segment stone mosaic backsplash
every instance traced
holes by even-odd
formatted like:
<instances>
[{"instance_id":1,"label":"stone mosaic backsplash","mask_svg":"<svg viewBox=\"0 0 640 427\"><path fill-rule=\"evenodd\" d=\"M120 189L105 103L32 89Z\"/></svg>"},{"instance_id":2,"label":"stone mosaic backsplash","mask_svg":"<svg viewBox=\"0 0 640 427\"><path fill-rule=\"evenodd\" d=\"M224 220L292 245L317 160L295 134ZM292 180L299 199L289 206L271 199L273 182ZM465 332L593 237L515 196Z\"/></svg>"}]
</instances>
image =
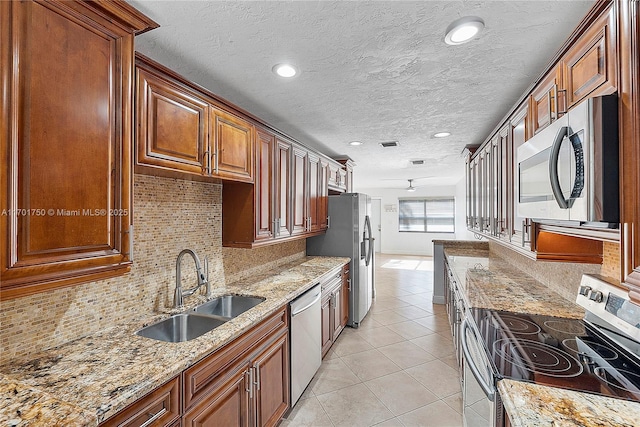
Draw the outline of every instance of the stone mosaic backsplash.
<instances>
[{"instance_id":1,"label":"stone mosaic backsplash","mask_svg":"<svg viewBox=\"0 0 640 427\"><path fill-rule=\"evenodd\" d=\"M205 257L209 260L210 281L213 287L239 280L252 272L273 268L305 255L305 240L274 245L253 250L222 248L222 185L136 174L134 186L134 265L128 274L114 278L78 285L2 302L0 317L0 363L18 357L27 356L118 324L124 324L141 314L157 312L171 305L175 284L176 258L181 249L192 248L203 262ZM194 262L187 255L182 262L183 287L191 287L195 282Z\"/></svg>"}]
</instances>

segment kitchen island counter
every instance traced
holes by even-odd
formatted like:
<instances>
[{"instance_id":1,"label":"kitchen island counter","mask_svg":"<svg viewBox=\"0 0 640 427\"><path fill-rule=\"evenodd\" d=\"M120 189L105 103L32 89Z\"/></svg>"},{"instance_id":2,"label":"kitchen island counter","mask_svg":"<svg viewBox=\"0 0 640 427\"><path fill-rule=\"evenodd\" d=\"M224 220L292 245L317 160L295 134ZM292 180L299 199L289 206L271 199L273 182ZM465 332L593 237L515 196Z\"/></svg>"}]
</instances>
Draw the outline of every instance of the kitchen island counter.
<instances>
[{"instance_id":1,"label":"kitchen island counter","mask_svg":"<svg viewBox=\"0 0 640 427\"><path fill-rule=\"evenodd\" d=\"M0 366L0 426L44 426L77 425L95 426L180 373L207 355L233 340L316 284L326 275L343 266L350 259L337 257L305 257L274 270L213 289L212 297L228 294L234 294L264 297L264 301L248 311L195 339L180 343L169 343L141 337L135 334L138 329L167 317L168 313L147 314L124 325L119 325L46 351L26 360L12 360Z\"/></svg>"}]
</instances>

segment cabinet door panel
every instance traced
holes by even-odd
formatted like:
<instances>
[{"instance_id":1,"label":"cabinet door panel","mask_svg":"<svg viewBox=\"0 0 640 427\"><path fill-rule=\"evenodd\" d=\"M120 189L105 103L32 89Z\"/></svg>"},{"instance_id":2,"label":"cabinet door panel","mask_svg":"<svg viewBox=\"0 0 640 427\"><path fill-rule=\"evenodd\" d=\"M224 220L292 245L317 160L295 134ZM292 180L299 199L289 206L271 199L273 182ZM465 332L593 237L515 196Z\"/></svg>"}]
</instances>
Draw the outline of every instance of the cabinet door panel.
<instances>
[{"instance_id":1,"label":"cabinet door panel","mask_svg":"<svg viewBox=\"0 0 640 427\"><path fill-rule=\"evenodd\" d=\"M227 178L249 182L253 182L253 128L251 124L240 118L216 109L212 109L213 113L212 122L213 129L212 136L215 142L215 173L222 178Z\"/></svg>"},{"instance_id":2,"label":"cabinet door panel","mask_svg":"<svg viewBox=\"0 0 640 427\"><path fill-rule=\"evenodd\" d=\"M205 167L208 160L205 156L207 141L208 106L206 102L186 89L143 69L139 66L137 70L137 126L138 130L137 147L137 164L182 171L199 175L206 173Z\"/></svg>"},{"instance_id":3,"label":"cabinet door panel","mask_svg":"<svg viewBox=\"0 0 640 427\"><path fill-rule=\"evenodd\" d=\"M291 158L292 148L291 144L277 139L276 158L276 185L275 189L276 193L275 197L276 211L275 216L277 223L276 229L277 237L286 237L291 235L292 229L291 188Z\"/></svg>"},{"instance_id":4,"label":"cabinet door panel","mask_svg":"<svg viewBox=\"0 0 640 427\"><path fill-rule=\"evenodd\" d=\"M292 221L292 234L301 234L307 232L308 214L307 204L308 194L307 190L308 178L308 152L304 149L293 147L292 173L293 177L292 184L292 206L293 210Z\"/></svg>"},{"instance_id":5,"label":"cabinet door panel","mask_svg":"<svg viewBox=\"0 0 640 427\"><path fill-rule=\"evenodd\" d=\"M558 85L561 81L561 68L557 66L557 69L552 70L539 84L535 91L531 94L529 110L531 115L530 120L533 134L536 134L558 118L558 110L559 108L557 99L558 93Z\"/></svg>"},{"instance_id":6,"label":"cabinet door panel","mask_svg":"<svg viewBox=\"0 0 640 427\"><path fill-rule=\"evenodd\" d=\"M1 298L6 299L76 282L123 273L128 269L131 177L130 168L130 76L122 70L132 69L133 29L127 31L124 23L103 19L95 10L99 5L74 3L2 2L1 39L11 45L2 59L2 78L5 95L2 100L3 131L0 141L0 150L4 159L1 168L1 209L9 214L2 216L1 233L3 237L0 259Z\"/></svg>"},{"instance_id":7,"label":"cabinet door panel","mask_svg":"<svg viewBox=\"0 0 640 427\"><path fill-rule=\"evenodd\" d=\"M332 313L333 319L332 321L333 325L333 329L332 333L334 342L336 340L343 328L342 322L343 318L342 309L342 283L340 283L340 286L334 291L333 296L333 303L332 301L333 308Z\"/></svg>"},{"instance_id":8,"label":"cabinet door panel","mask_svg":"<svg viewBox=\"0 0 640 427\"><path fill-rule=\"evenodd\" d=\"M208 398L204 400L186 413L183 418L183 423L184 427L217 427L221 426L230 427L246 427L250 425L249 399L249 392L247 391L250 386L247 373L247 369L239 369L225 386L220 388L212 395Z\"/></svg>"},{"instance_id":9,"label":"cabinet door panel","mask_svg":"<svg viewBox=\"0 0 640 427\"><path fill-rule=\"evenodd\" d=\"M567 102L569 107L591 94L598 94L612 93L617 88L616 67L617 59L615 33L615 15L612 7L604 15L595 22L587 33L581 37L574 47L569 51L563 60L564 72L564 86L566 90Z\"/></svg>"},{"instance_id":10,"label":"cabinet door panel","mask_svg":"<svg viewBox=\"0 0 640 427\"><path fill-rule=\"evenodd\" d=\"M340 305L341 303L341 316L342 314L341 324L343 328L347 325L349 316L349 303L350 281L351 281L350 274L349 265L351 264L346 264L343 268L343 280Z\"/></svg>"},{"instance_id":11,"label":"cabinet door panel","mask_svg":"<svg viewBox=\"0 0 640 427\"><path fill-rule=\"evenodd\" d=\"M320 229L320 218L319 214L320 208L320 196L321 166L319 157L309 154L308 157L308 215L308 231L316 231Z\"/></svg>"},{"instance_id":12,"label":"cabinet door panel","mask_svg":"<svg viewBox=\"0 0 640 427\"><path fill-rule=\"evenodd\" d=\"M332 343L331 307L330 306L331 298L328 294L323 300L321 304L321 319L322 325L321 329L322 333L321 337L322 343L322 355L324 358L325 355L331 347Z\"/></svg>"},{"instance_id":13,"label":"cabinet door panel","mask_svg":"<svg viewBox=\"0 0 640 427\"><path fill-rule=\"evenodd\" d=\"M275 201L274 197L273 180L274 172L273 167L274 159L275 137L270 134L257 129L256 136L256 153L257 165L256 170L258 182L255 184L256 188L255 195L256 193L256 241L261 240L270 239L274 237L275 226L273 214L274 210L273 205Z\"/></svg>"},{"instance_id":14,"label":"cabinet door panel","mask_svg":"<svg viewBox=\"0 0 640 427\"><path fill-rule=\"evenodd\" d=\"M253 360L257 384L256 389L257 425L261 427L278 425L277 424L289 407L289 345L288 334L285 333Z\"/></svg>"}]
</instances>

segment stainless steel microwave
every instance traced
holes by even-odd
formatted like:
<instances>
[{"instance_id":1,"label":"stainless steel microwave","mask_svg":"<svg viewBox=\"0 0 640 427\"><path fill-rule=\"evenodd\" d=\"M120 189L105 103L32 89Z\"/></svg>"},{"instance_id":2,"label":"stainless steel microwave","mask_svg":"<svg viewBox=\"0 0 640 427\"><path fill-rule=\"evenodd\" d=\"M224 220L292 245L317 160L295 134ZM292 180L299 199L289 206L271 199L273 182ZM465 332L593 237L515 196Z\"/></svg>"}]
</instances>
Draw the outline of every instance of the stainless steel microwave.
<instances>
[{"instance_id":1,"label":"stainless steel microwave","mask_svg":"<svg viewBox=\"0 0 640 427\"><path fill-rule=\"evenodd\" d=\"M518 148L516 153L517 169L516 179L517 197L517 212L520 217L538 220L570 221L590 225L617 228L619 224L619 170L618 113L617 96L613 94L588 99L575 106L567 113L534 136Z\"/></svg>"}]
</instances>

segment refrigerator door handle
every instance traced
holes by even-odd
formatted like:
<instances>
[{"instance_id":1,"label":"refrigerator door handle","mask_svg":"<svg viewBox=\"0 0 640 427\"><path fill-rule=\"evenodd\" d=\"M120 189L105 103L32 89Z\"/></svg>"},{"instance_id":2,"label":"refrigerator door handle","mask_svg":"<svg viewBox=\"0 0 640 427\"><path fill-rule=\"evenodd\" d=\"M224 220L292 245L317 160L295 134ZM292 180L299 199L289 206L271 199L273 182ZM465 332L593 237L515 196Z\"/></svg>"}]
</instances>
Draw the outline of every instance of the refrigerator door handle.
<instances>
[{"instance_id":1,"label":"refrigerator door handle","mask_svg":"<svg viewBox=\"0 0 640 427\"><path fill-rule=\"evenodd\" d=\"M365 229L363 233L363 241L369 244L366 252L365 265L368 266L370 265L373 249L373 242L372 233L369 215L365 215ZM365 247L367 246L365 243Z\"/></svg>"}]
</instances>

